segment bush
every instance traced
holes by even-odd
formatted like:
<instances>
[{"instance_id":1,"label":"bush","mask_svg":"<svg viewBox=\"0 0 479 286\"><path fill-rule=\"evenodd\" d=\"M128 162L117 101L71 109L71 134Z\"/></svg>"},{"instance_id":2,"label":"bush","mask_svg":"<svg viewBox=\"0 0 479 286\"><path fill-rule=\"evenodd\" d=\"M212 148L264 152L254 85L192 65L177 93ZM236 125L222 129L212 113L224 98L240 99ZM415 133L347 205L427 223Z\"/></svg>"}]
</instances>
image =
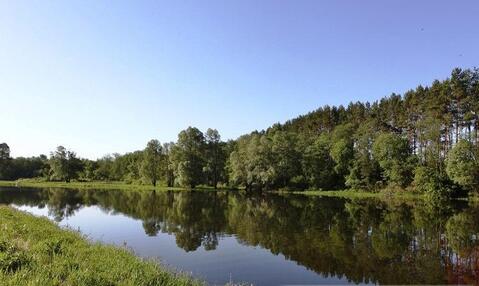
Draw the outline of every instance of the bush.
<instances>
[{"instance_id":1,"label":"bush","mask_svg":"<svg viewBox=\"0 0 479 286\"><path fill-rule=\"evenodd\" d=\"M415 191L429 195L433 197L450 197L453 192L453 187L448 181L447 177L440 175L437 171L424 166L420 166L415 169L415 174L413 183Z\"/></svg>"},{"instance_id":2,"label":"bush","mask_svg":"<svg viewBox=\"0 0 479 286\"><path fill-rule=\"evenodd\" d=\"M446 170L448 175L452 181L463 187L468 189L472 189L479 185L479 161L478 157L479 155L475 146L470 142L465 140L461 140L454 146L452 150L448 153L446 161Z\"/></svg>"}]
</instances>

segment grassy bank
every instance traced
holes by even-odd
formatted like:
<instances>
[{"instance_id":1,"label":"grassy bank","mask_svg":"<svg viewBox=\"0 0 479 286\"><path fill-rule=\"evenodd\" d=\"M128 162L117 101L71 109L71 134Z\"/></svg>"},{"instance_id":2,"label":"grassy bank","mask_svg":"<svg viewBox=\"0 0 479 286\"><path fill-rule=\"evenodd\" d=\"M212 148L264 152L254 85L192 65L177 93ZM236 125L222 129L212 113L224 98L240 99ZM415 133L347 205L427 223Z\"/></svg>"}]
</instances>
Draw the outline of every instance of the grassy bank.
<instances>
[{"instance_id":1,"label":"grassy bank","mask_svg":"<svg viewBox=\"0 0 479 286\"><path fill-rule=\"evenodd\" d=\"M160 190L177 189L173 188L159 187L161 186L154 187L151 185L129 184L122 182L103 182L99 181L91 182L57 182L43 181L32 179L25 179L27 180L7 181L0 181L0 186L9 186L26 187L49 188L61 188L84 189L125 189L148 190Z\"/></svg>"},{"instance_id":2,"label":"grassy bank","mask_svg":"<svg viewBox=\"0 0 479 286\"><path fill-rule=\"evenodd\" d=\"M135 256L125 249L89 242L78 233L68 230L61 229L56 225L45 218L39 218L6 206L0 206L0 280L2 285L159 285L202 285L199 282L180 274L175 274L165 270L157 263L145 261Z\"/></svg>"},{"instance_id":3,"label":"grassy bank","mask_svg":"<svg viewBox=\"0 0 479 286\"><path fill-rule=\"evenodd\" d=\"M312 190L314 191L297 191L292 193L301 194L311 196L324 196L333 197L356 198L377 198L386 199L390 198L399 199L422 199L426 197L421 194L410 192L412 191L397 191L393 192L385 190L376 192L371 192L359 190L347 190L325 191L318 191Z\"/></svg>"},{"instance_id":4,"label":"grassy bank","mask_svg":"<svg viewBox=\"0 0 479 286\"><path fill-rule=\"evenodd\" d=\"M9 181L0 181L0 186L21 187L50 188L90 189L104 189L127 190L134 190L181 191L188 190L184 188L159 186L154 187L150 185L130 184L123 182L106 182L102 181L88 182L55 182L43 181L35 179L23 179L25 180ZM356 190L347 189L349 190L322 191L324 190L290 191L292 190L274 191L272 192L300 194L312 196L325 196L334 197L357 198L379 198L386 199L390 198L405 199L420 199L425 197L423 195L409 191L401 190L385 190L373 192L372 191ZM208 191L215 190L211 187L198 187L194 190L201 191ZM229 190L227 189L217 189L220 190Z\"/></svg>"},{"instance_id":5,"label":"grassy bank","mask_svg":"<svg viewBox=\"0 0 479 286\"><path fill-rule=\"evenodd\" d=\"M127 183L123 182L106 182L102 181L86 182L56 182L44 181L33 179L23 179L25 180L9 181L0 181L0 186L9 187L55 188L83 189L104 189L127 190L145 190L168 191L181 191L188 190L184 188L159 186L153 187L152 185L132 184ZM211 187L198 187L194 189L204 191L215 190ZM224 189L217 189L220 190L226 190Z\"/></svg>"}]
</instances>

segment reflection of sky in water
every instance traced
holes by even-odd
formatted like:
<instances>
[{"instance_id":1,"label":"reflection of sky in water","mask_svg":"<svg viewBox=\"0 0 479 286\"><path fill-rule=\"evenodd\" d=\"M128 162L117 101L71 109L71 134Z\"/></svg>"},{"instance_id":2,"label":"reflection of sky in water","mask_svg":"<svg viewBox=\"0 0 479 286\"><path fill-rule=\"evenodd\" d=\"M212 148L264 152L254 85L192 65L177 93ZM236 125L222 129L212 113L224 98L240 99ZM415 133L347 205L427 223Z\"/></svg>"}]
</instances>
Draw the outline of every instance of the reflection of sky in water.
<instances>
[{"instance_id":1,"label":"reflection of sky in water","mask_svg":"<svg viewBox=\"0 0 479 286\"><path fill-rule=\"evenodd\" d=\"M174 235L160 232L157 236L151 237L146 235L141 221L133 219L118 213L108 214L97 206L79 208L72 216L64 218L60 223L61 226L67 226L75 230L80 229L82 233L94 240L121 245L125 243L139 256L160 258L163 263L190 273L198 277L203 277L212 284L223 284L231 279L235 282L247 281L259 285L302 284L347 284L347 279L326 278L309 270L293 261L286 260L282 254L274 255L268 250L258 247L247 246L239 243L235 237L228 236L219 238L219 243L215 250L206 251L202 246L194 251L188 252L177 246ZM17 208L37 215L53 217L49 215L48 207L43 208L23 206L16 206Z\"/></svg>"}]
</instances>

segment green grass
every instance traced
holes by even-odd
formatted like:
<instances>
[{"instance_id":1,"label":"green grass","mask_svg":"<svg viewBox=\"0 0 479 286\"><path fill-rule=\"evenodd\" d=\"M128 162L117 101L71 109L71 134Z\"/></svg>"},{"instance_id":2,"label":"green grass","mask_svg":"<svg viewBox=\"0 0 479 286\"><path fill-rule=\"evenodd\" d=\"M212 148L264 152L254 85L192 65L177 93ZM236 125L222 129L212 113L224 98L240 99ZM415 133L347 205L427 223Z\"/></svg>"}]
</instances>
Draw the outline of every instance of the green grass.
<instances>
[{"instance_id":1,"label":"green grass","mask_svg":"<svg viewBox=\"0 0 479 286\"><path fill-rule=\"evenodd\" d=\"M36 179L22 179L15 181L0 181L0 186L9 187L24 187L47 188L58 188L81 189L104 189L127 190L146 190L169 191L182 191L189 190L185 188L175 187L158 186L154 187L151 185L134 184L130 184L125 182L107 182L103 181L83 182L55 182L47 181ZM199 191L204 191L215 190L211 187L200 186L193 189ZM226 190L221 188L217 190Z\"/></svg>"},{"instance_id":2,"label":"green grass","mask_svg":"<svg viewBox=\"0 0 479 286\"><path fill-rule=\"evenodd\" d=\"M141 189L154 190L153 186L128 184L121 182L68 182L70 183L62 182L54 182L31 180L18 180L16 181L0 181L0 186L6 186L29 187L48 188L53 187L64 188L87 189Z\"/></svg>"},{"instance_id":3,"label":"green grass","mask_svg":"<svg viewBox=\"0 0 479 286\"><path fill-rule=\"evenodd\" d=\"M52 182L35 179L22 179L15 181L0 181L0 186L34 187L41 188L59 188L82 189L105 189L128 190L138 190L177 191L184 191L189 189L177 187L170 187L160 186L154 187L150 185L132 184L121 182L107 182L103 181L85 182ZM369 191L348 189L346 190L336 190L332 191L314 190L296 191L288 190L272 191L278 193L285 193L302 194L312 196L325 196L334 197L357 198L406 199L423 199L424 195L401 189L386 189L379 191ZM214 188L205 186L201 186L193 189L199 191L213 191ZM220 188L217 190L232 190L228 189Z\"/></svg>"},{"instance_id":4,"label":"green grass","mask_svg":"<svg viewBox=\"0 0 479 286\"><path fill-rule=\"evenodd\" d=\"M0 285L138 285L204 285L203 283L181 274L176 274L166 270L159 264L152 261L147 261L135 256L126 249L97 243L92 243L76 232L59 228L57 225L45 218L40 218L14 209L6 206L0 206Z\"/></svg>"},{"instance_id":5,"label":"green grass","mask_svg":"<svg viewBox=\"0 0 479 286\"><path fill-rule=\"evenodd\" d=\"M324 191L315 190L303 191L295 191L291 193L300 194L311 196L323 196L332 197L355 198L365 198L396 199L422 199L426 197L421 194L414 193L410 191L392 191L384 190L376 192L365 191L359 190L353 190L350 189L346 190Z\"/></svg>"}]
</instances>

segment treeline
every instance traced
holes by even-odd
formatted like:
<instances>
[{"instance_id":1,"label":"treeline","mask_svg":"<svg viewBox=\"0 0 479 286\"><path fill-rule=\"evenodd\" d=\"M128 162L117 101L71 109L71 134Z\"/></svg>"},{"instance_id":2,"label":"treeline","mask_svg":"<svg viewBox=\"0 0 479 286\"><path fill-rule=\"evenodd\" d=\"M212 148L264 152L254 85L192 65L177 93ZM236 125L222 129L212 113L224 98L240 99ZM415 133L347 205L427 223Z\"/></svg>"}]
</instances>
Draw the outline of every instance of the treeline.
<instances>
[{"instance_id":1,"label":"treeline","mask_svg":"<svg viewBox=\"0 0 479 286\"><path fill-rule=\"evenodd\" d=\"M50 181L63 181L68 182L72 180L85 181L124 181L130 183L151 184L156 186L158 181L169 187L178 186L194 188L199 185L206 185L216 187L220 184L226 186L228 182L225 165L232 141L228 143L222 142L217 130L210 129L204 134L196 128L190 127L179 133L177 142L161 144L157 139L149 141L145 149L122 155L118 154L107 155L97 160L82 159L77 157L76 153L60 146L48 157L44 155L30 158L11 158L9 146L5 143L0 144L0 180L13 180L24 178L42 177Z\"/></svg>"},{"instance_id":2,"label":"treeline","mask_svg":"<svg viewBox=\"0 0 479 286\"><path fill-rule=\"evenodd\" d=\"M401 95L395 94L372 103L351 103L346 107L342 106L336 107L325 106L313 112L282 124L277 124L266 130L245 135L233 141L223 142L216 130L209 129L204 135L200 130L191 127L181 132L176 143L161 144L155 140L150 141L144 150L122 155L110 155L95 161L77 159L75 154L61 147L47 160L46 156L13 159L0 154L0 178L7 179L34 176L43 176L51 180L108 180L151 183L156 186L157 180L168 186L194 187L200 185L239 187L264 190L285 188L292 189L381 189L386 187L413 188L418 191L436 194L458 194L477 189L479 182L478 144L479 140L479 69L454 69L448 79L441 81L437 80L427 87L420 86Z\"/></svg>"},{"instance_id":3,"label":"treeline","mask_svg":"<svg viewBox=\"0 0 479 286\"><path fill-rule=\"evenodd\" d=\"M420 86L401 95L395 94L372 103L351 103L347 106L332 107L326 106L308 114L282 124L275 125L264 132L256 132L239 138L229 160L230 178L234 183L251 187L269 188L332 189L350 188L357 189L381 189L388 186L404 188L410 187L422 192L437 194L456 194L477 189L479 182L478 144L479 140L479 69L454 69L448 79L441 81L436 80L430 87Z\"/></svg>"}]
</instances>

